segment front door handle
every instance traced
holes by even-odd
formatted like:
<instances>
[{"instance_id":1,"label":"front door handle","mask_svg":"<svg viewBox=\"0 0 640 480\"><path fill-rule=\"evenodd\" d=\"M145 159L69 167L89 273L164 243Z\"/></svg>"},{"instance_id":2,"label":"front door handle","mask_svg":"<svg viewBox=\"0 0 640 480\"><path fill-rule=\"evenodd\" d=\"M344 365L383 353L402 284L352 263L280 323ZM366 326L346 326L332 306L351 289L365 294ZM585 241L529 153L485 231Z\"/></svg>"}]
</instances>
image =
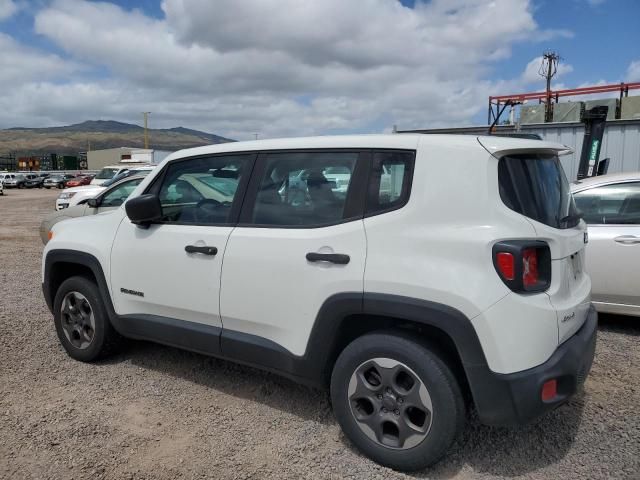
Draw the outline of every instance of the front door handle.
<instances>
[{"instance_id":1,"label":"front door handle","mask_svg":"<svg viewBox=\"0 0 640 480\"><path fill-rule=\"evenodd\" d=\"M306 259L310 262L328 262L341 265L345 265L349 263L350 259L349 255L343 254L335 254L310 252L306 254Z\"/></svg>"},{"instance_id":2,"label":"front door handle","mask_svg":"<svg viewBox=\"0 0 640 480\"><path fill-rule=\"evenodd\" d=\"M215 247L209 246L205 246L187 245L184 250L188 253L198 253L206 255L215 256L219 250Z\"/></svg>"},{"instance_id":3,"label":"front door handle","mask_svg":"<svg viewBox=\"0 0 640 480\"><path fill-rule=\"evenodd\" d=\"M614 241L618 243L627 244L640 244L640 237L632 235L623 235L614 238Z\"/></svg>"}]
</instances>

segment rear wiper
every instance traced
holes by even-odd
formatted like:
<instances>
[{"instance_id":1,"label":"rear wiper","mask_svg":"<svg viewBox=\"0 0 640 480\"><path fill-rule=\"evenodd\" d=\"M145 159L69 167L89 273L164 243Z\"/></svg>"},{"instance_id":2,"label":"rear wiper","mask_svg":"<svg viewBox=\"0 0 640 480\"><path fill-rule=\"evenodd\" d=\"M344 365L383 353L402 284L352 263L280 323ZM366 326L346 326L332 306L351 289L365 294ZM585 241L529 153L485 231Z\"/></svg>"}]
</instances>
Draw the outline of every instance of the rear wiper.
<instances>
[{"instance_id":1,"label":"rear wiper","mask_svg":"<svg viewBox=\"0 0 640 480\"><path fill-rule=\"evenodd\" d=\"M577 213L568 215L560 219L560 223L564 223L572 221L578 221L583 218L584 214L581 212Z\"/></svg>"}]
</instances>

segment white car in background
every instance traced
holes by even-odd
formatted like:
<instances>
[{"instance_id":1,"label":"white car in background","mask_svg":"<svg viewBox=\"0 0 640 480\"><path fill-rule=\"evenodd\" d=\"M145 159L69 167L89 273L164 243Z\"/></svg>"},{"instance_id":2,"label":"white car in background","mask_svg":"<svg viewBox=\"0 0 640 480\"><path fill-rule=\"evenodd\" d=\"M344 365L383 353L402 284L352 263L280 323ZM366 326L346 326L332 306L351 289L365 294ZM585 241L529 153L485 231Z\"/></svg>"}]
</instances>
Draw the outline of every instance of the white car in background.
<instances>
[{"instance_id":1,"label":"white car in background","mask_svg":"<svg viewBox=\"0 0 640 480\"><path fill-rule=\"evenodd\" d=\"M130 170L138 170L145 167L153 168L156 165L149 166L149 164L137 163L126 163L128 164L111 165L103 167L92 180L90 185L95 186L99 186L117 177L122 179L121 175Z\"/></svg>"},{"instance_id":2,"label":"white car in background","mask_svg":"<svg viewBox=\"0 0 640 480\"><path fill-rule=\"evenodd\" d=\"M61 221L82 216L92 215L115 209L122 205L131 193L144 178L147 172L141 172L141 173L118 180L110 186L102 188L102 191L95 196L79 203L71 207L56 211L49 214L42 221L40 227L40 235L44 245L48 242L50 232L54 225Z\"/></svg>"},{"instance_id":3,"label":"white car in background","mask_svg":"<svg viewBox=\"0 0 640 480\"><path fill-rule=\"evenodd\" d=\"M129 176L140 174L147 174L155 168L155 165L148 165L146 166L139 166L135 168L127 168L122 170L115 176L99 185L92 184L88 185L68 188L62 191L56 200L55 205L55 210L62 210L79 204L91 198L94 198L105 190L109 186Z\"/></svg>"},{"instance_id":4,"label":"white car in background","mask_svg":"<svg viewBox=\"0 0 640 480\"><path fill-rule=\"evenodd\" d=\"M594 177L576 182L571 187L577 208L582 212L583 218L588 225L588 244L586 258L586 268L592 278L592 300L598 311L619 314L640 316L640 172L635 172Z\"/></svg>"}]
</instances>

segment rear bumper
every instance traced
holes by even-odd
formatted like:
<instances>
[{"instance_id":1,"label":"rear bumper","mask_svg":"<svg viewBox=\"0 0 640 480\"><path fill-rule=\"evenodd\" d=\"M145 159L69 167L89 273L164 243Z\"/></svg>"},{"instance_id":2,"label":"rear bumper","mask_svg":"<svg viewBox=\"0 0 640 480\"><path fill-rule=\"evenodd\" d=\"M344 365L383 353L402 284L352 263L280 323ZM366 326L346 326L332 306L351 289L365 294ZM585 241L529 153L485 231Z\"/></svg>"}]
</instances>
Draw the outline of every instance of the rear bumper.
<instances>
[{"instance_id":1,"label":"rear bumper","mask_svg":"<svg viewBox=\"0 0 640 480\"><path fill-rule=\"evenodd\" d=\"M549 360L534 368L510 374L499 374L489 371L484 367L466 367L480 421L489 425L515 425L529 423L568 400L581 388L591 368L595 352L597 325L597 314L595 308L591 306L585 323L572 337L559 346ZM542 401L541 394L543 384L552 379L557 379L557 396L548 401Z\"/></svg>"}]
</instances>

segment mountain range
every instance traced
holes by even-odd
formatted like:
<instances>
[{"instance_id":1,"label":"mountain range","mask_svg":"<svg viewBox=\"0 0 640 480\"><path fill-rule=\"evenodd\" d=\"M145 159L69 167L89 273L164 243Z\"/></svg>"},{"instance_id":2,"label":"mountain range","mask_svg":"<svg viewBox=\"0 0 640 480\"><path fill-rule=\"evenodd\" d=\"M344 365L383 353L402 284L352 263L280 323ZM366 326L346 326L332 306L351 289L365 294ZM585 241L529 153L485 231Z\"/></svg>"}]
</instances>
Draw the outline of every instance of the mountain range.
<instances>
[{"instance_id":1,"label":"mountain range","mask_svg":"<svg viewBox=\"0 0 640 480\"><path fill-rule=\"evenodd\" d=\"M0 130L0 155L14 154L18 157L54 153L76 155L82 151L121 147L144 147L144 128L138 125L109 120L91 120L80 123L64 126L37 128L17 127ZM224 137L209 133L182 127L177 127L166 129L149 129L149 148L173 151L185 148L235 141Z\"/></svg>"}]
</instances>

